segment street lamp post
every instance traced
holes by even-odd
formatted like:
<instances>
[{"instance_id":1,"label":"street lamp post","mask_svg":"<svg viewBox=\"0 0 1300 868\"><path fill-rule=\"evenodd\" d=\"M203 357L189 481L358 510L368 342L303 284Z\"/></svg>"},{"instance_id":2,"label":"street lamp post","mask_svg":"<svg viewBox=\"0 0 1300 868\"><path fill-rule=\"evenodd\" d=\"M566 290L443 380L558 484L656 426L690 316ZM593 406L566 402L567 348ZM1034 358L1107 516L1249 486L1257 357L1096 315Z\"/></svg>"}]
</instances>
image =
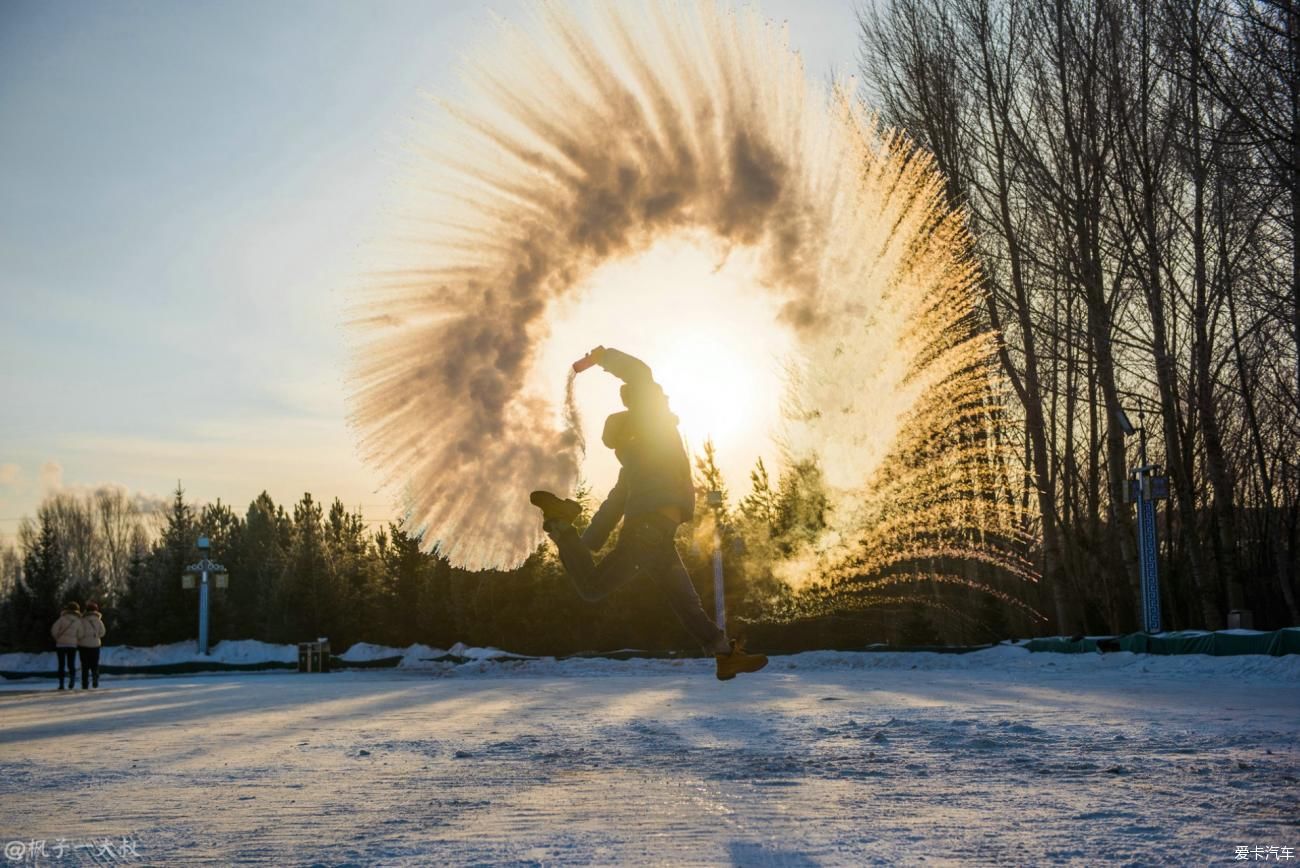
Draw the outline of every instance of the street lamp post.
<instances>
[{"instance_id":1,"label":"street lamp post","mask_svg":"<svg viewBox=\"0 0 1300 868\"><path fill-rule=\"evenodd\" d=\"M218 588L226 587L228 579L225 567L209 559L210 543L206 536L201 536L196 543L201 557L198 562L187 567L183 582L184 587L193 587L195 577L198 577L199 603L199 623L198 654L208 656L209 646L209 603L210 583L215 583Z\"/></svg>"}]
</instances>

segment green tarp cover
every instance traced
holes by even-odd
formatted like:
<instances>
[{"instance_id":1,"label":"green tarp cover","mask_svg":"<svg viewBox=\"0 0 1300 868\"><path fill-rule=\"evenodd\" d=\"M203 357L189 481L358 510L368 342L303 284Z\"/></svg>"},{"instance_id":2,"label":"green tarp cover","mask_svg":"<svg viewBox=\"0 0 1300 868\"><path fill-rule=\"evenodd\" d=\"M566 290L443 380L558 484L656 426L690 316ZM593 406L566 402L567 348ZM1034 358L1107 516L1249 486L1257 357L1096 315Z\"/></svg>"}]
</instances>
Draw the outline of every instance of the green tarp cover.
<instances>
[{"instance_id":1,"label":"green tarp cover","mask_svg":"<svg viewBox=\"0 0 1300 868\"><path fill-rule=\"evenodd\" d=\"M1155 634L1136 633L1123 636L1091 637L1076 640L1060 637L1032 639L1022 645L1029 650L1065 653L1095 653L1099 651L1122 651L1163 655L1190 654L1205 654L1215 656L1254 654L1278 656L1300 653L1300 628L1287 628L1271 632L1235 631L1206 632L1202 631L1186 631Z\"/></svg>"}]
</instances>

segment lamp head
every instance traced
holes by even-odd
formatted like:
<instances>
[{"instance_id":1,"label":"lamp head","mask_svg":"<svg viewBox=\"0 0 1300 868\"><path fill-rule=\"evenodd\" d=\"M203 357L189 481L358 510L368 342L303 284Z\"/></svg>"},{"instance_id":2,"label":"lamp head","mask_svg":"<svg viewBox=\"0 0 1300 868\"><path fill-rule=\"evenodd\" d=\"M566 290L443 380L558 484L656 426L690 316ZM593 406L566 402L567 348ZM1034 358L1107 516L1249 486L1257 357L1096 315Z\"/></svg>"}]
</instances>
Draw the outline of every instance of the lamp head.
<instances>
[{"instance_id":1,"label":"lamp head","mask_svg":"<svg viewBox=\"0 0 1300 868\"><path fill-rule=\"evenodd\" d=\"M1127 416L1123 408L1118 408L1116 412L1117 421L1123 433L1126 437L1134 434L1136 430Z\"/></svg>"}]
</instances>

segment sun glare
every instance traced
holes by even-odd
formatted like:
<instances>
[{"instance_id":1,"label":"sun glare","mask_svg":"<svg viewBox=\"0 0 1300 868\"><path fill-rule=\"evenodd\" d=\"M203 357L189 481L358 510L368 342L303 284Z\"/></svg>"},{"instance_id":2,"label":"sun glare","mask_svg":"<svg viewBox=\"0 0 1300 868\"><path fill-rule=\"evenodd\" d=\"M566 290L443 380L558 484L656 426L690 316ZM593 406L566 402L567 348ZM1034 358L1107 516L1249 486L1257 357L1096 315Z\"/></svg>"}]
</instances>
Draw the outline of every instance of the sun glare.
<instances>
[{"instance_id":1,"label":"sun glare","mask_svg":"<svg viewBox=\"0 0 1300 868\"><path fill-rule=\"evenodd\" d=\"M773 439L780 427L784 363L793 348L793 333L777 319L778 299L759 283L755 251L748 249L723 249L691 234L661 240L642 254L605 264L590 275L572 301L561 303L549 321L551 328L536 365L537 386L558 406L568 366L595 345L616 347L646 361L665 390L689 449L698 455L707 439L714 441L723 473L733 490L742 491L757 457L771 465L777 454ZM596 369L578 377L575 390L589 449L582 475L600 492L617 477L617 462L599 441L605 416L621 409L616 380Z\"/></svg>"}]
</instances>

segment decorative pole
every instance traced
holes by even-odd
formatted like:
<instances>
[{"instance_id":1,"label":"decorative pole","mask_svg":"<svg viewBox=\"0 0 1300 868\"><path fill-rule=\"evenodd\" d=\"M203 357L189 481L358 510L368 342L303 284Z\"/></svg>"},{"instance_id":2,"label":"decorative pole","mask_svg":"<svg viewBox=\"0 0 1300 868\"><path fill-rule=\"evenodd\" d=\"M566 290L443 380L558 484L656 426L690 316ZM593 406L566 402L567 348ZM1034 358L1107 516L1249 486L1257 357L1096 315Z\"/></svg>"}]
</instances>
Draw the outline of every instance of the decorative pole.
<instances>
[{"instance_id":1,"label":"decorative pole","mask_svg":"<svg viewBox=\"0 0 1300 868\"><path fill-rule=\"evenodd\" d=\"M196 543L201 557L198 562L187 567L185 577L188 581L183 580L184 587L191 587L195 576L199 577L199 624L198 653L207 657L209 650L209 597L210 579L223 589L227 584L228 576L224 567L208 558L210 543L206 536L201 536Z\"/></svg>"},{"instance_id":2,"label":"decorative pole","mask_svg":"<svg viewBox=\"0 0 1300 868\"><path fill-rule=\"evenodd\" d=\"M722 551L721 522L722 492L718 490L708 491L707 500L708 504L713 507L715 520L714 525L713 553L712 558L715 600L715 618L718 629L726 631L725 596Z\"/></svg>"},{"instance_id":3,"label":"decorative pole","mask_svg":"<svg viewBox=\"0 0 1300 868\"><path fill-rule=\"evenodd\" d=\"M1140 465L1130 471L1125 488L1125 502L1136 502L1143 631L1149 633L1161 632L1161 613L1158 580L1158 550L1155 501L1168 498L1168 478L1160 475L1161 467L1147 462L1146 437L1143 414L1139 407L1139 426L1135 429L1122 409L1118 410L1118 422L1126 437L1139 433L1140 453Z\"/></svg>"}]
</instances>

